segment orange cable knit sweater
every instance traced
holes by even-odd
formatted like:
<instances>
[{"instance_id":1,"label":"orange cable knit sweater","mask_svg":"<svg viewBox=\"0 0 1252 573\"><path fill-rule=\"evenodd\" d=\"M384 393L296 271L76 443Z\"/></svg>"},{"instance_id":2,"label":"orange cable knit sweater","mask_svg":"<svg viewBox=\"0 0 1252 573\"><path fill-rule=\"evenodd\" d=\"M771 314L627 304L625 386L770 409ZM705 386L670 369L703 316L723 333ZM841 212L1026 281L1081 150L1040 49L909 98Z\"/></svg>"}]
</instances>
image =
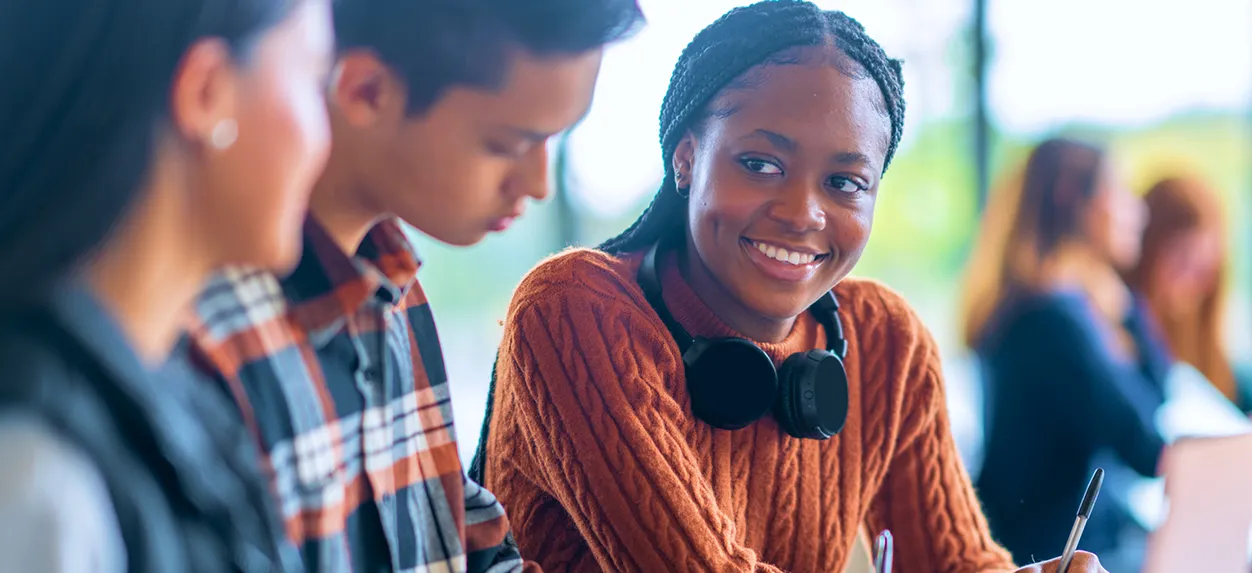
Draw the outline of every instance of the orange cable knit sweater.
<instances>
[{"instance_id":1,"label":"orange cable knit sweater","mask_svg":"<svg viewBox=\"0 0 1252 573\"><path fill-rule=\"evenodd\" d=\"M786 435L770 417L736 432L716 430L692 418L678 348L634 281L640 257L615 258L594 250L572 250L541 263L519 285L511 305L497 369L496 409L488 444L486 483L505 505L523 554L550 571L685 571L841 572L861 523L873 533L888 527L896 538L896 571L903 573L979 573L1013 570L1009 557L992 539L950 434L936 345L902 298L877 282L849 279L835 288L849 344L850 411L844 431L829 441L798 440ZM736 334L715 317L683 281L672 256L660 265L665 299L674 316L692 333L718 337ZM778 362L793 353L825 346L823 329L807 312L784 341L760 346Z\"/></svg>"}]
</instances>

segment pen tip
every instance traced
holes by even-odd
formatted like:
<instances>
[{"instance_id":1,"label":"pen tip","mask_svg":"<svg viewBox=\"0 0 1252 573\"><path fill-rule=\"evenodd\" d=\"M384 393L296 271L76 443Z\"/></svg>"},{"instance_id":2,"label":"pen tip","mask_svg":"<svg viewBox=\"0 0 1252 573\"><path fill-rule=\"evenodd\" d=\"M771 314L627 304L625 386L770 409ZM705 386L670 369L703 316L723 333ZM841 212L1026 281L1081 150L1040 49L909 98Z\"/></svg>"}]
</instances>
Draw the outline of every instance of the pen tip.
<instances>
[{"instance_id":1,"label":"pen tip","mask_svg":"<svg viewBox=\"0 0 1252 573\"><path fill-rule=\"evenodd\" d=\"M1104 470L1101 468L1097 468L1094 473L1085 494L1078 515L1084 518L1089 518L1099 493L1104 476Z\"/></svg>"}]
</instances>

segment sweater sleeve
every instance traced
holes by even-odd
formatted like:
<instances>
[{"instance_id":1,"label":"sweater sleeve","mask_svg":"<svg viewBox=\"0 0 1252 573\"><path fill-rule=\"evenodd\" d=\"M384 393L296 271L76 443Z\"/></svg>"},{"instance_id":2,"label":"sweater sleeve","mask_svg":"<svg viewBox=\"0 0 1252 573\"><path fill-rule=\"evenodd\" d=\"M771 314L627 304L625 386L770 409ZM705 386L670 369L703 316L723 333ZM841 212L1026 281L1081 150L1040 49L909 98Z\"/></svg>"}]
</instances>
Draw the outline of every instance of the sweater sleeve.
<instances>
[{"instance_id":1,"label":"sweater sleeve","mask_svg":"<svg viewBox=\"0 0 1252 573\"><path fill-rule=\"evenodd\" d=\"M513 460L525 476L547 491L568 513L602 570L629 572L682 571L735 571L780 572L779 568L760 562L755 552L738 543L733 521L718 505L713 492L685 438L685 425L691 425L682 404L676 401L666 373L678 370L678 349L644 311L616 298L590 295L569 297L539 296L515 309L503 344L497 382L499 390L518 397L516 424L527 447L527 461Z\"/></svg>"},{"instance_id":2,"label":"sweater sleeve","mask_svg":"<svg viewBox=\"0 0 1252 573\"><path fill-rule=\"evenodd\" d=\"M467 526L466 541L466 571L492 573L538 573L543 570L535 563L523 560L518 550L502 506L491 492L463 474L464 495Z\"/></svg>"},{"instance_id":3,"label":"sweater sleeve","mask_svg":"<svg viewBox=\"0 0 1252 573\"><path fill-rule=\"evenodd\" d=\"M894 538L894 560L901 572L952 573L1001 573L1015 570L1010 555L994 541L955 443L950 426L941 373L941 363L935 342L916 316L899 300L890 320L883 321L881 335L892 342L881 346L896 349L877 369L887 375L884 380L867 380L867 385L878 384L900 404L899 434L881 486L871 505L868 520L871 536L883 529L890 530ZM901 365L896 373L888 364Z\"/></svg>"}]
</instances>

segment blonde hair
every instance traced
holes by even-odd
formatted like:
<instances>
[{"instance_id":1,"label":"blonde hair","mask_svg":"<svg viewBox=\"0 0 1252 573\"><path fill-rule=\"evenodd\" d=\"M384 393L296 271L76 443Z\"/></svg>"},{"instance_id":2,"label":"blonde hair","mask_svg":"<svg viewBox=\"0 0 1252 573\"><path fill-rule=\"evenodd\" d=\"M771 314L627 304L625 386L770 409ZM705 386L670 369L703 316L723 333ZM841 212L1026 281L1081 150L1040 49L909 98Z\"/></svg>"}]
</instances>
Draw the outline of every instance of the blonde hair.
<instances>
[{"instance_id":1,"label":"blonde hair","mask_svg":"<svg viewBox=\"0 0 1252 573\"><path fill-rule=\"evenodd\" d=\"M1224 349L1222 337L1224 312L1227 245L1224 219L1219 199L1201 179L1180 177L1161 180L1151 187L1145 197L1149 212L1149 221L1144 231L1142 254L1138 265L1127 274L1127 283L1145 298L1150 310L1160 325L1174 357L1195 367L1220 391L1232 400L1238 399L1235 378ZM1219 238L1218 257L1223 261L1217 272L1212 289L1203 295L1194 312L1181 316L1169 308L1164 296L1155 289L1152 279L1169 245L1186 233L1198 230L1212 232Z\"/></svg>"},{"instance_id":2,"label":"blonde hair","mask_svg":"<svg viewBox=\"0 0 1252 573\"><path fill-rule=\"evenodd\" d=\"M1021 203L1023 170L1019 168L990 195L967 266L961 302L961 334L964 344L971 348L975 347L987 324L1004 297L1011 245L1019 245L1031 242L1014 229Z\"/></svg>"},{"instance_id":3,"label":"blonde hair","mask_svg":"<svg viewBox=\"0 0 1252 573\"><path fill-rule=\"evenodd\" d=\"M995 314L1014 291L1038 289L1044 279L1046 263L1066 241L1079 233L1079 215L1096 191L1098 174L1104 163L1104 151L1089 144L1069 139L1055 138L1040 143L1031 153L1024 166L1013 172L989 199L967 267L961 305L962 340L969 348L976 347Z\"/></svg>"}]
</instances>

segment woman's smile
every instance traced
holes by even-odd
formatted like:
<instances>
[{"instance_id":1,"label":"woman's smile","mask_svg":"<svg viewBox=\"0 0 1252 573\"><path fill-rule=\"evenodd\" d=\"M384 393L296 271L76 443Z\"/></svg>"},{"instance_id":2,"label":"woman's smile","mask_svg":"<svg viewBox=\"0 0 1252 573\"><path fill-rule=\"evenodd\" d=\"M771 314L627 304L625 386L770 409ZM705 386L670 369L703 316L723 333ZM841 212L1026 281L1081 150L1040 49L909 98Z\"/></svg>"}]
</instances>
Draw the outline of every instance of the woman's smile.
<instances>
[{"instance_id":1,"label":"woman's smile","mask_svg":"<svg viewBox=\"0 0 1252 573\"><path fill-rule=\"evenodd\" d=\"M761 272L771 279L787 282L803 282L812 278L820 266L830 259L830 254L812 248L776 242L767 242L743 237L740 242L748 257Z\"/></svg>"}]
</instances>

